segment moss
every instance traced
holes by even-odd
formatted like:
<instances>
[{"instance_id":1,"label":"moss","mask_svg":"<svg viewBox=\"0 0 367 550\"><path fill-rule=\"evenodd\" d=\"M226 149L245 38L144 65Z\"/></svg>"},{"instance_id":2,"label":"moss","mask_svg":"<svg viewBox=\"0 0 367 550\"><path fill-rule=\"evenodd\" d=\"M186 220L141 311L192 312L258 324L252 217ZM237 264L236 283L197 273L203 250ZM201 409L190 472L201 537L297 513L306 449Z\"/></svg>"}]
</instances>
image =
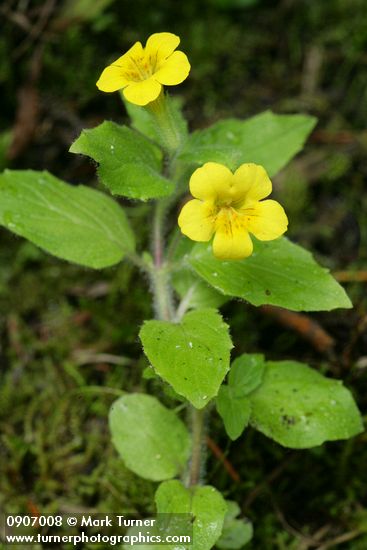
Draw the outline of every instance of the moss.
<instances>
[{"instance_id":1,"label":"moss","mask_svg":"<svg viewBox=\"0 0 367 550\"><path fill-rule=\"evenodd\" d=\"M190 79L180 88L191 125L197 129L223 116L246 116L270 107L281 112L307 111L320 117L319 126L304 155L277 179L275 186L295 222L291 224L291 237L317 252L334 269L365 269L367 226L365 190L367 105L365 91L366 74L367 14L364 0L277 2L263 0L240 9L237 2L186 0L177 18L177 5L167 0L155 4L142 0L135 2L112 1L95 20L82 20L45 35L43 67L39 83L42 117L35 136L26 151L12 163L13 167L46 168L71 182L93 182L94 168L90 163L67 153L68 146L84 125L94 126L104 118L127 120L118 97L98 93L94 85L102 68L135 41L157 30L170 30L180 35L193 67ZM108 408L120 389L153 391L169 404L173 396L164 394L157 379L141 379L146 360L142 359L137 336L142 320L152 316L146 282L125 266L96 273L62 263L2 231L0 235L0 348L1 376L0 403L2 460L0 466L0 504L6 511L51 513L56 509L96 509L104 513L126 510L150 514L155 486L126 471L110 442L107 423ZM253 548L298 549L303 538L328 525L327 540L356 529L365 530L365 466L367 459L364 437L300 453L291 453L252 431L229 446L219 419L213 414L209 434L226 453L242 479L234 484L218 460L210 454L206 478L239 504L255 525ZM324 358L296 335L279 326L261 313L236 302L223 307L225 318L231 318L231 331L239 353L260 351L275 359L292 357L341 374L365 411L367 390L365 370L353 366L364 357L367 343L363 323L367 305L364 286L357 284L347 286L357 308L351 312L337 312L315 316L337 341L335 359ZM28 34L6 17L0 43L1 126L8 129L13 124L18 87L27 80L34 43L17 60L13 53ZM149 233L143 221L147 206L132 206L129 212L143 244ZM366 548L365 535L342 545L353 550ZM315 50L322 60L317 75L309 71Z\"/></svg>"}]
</instances>

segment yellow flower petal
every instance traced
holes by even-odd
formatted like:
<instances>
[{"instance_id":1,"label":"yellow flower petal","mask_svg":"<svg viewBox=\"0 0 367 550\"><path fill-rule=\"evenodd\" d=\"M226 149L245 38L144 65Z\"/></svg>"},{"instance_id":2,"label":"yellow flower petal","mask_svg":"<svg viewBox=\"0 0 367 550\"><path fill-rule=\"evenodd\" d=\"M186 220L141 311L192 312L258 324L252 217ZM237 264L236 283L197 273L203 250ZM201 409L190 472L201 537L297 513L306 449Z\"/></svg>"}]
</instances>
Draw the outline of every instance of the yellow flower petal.
<instances>
[{"instance_id":1,"label":"yellow flower petal","mask_svg":"<svg viewBox=\"0 0 367 550\"><path fill-rule=\"evenodd\" d=\"M162 62L158 71L154 73L154 78L162 84L167 85L175 85L179 84L184 81L187 77L190 71L191 67L187 57L184 53L180 51L176 51L166 60Z\"/></svg>"},{"instance_id":2,"label":"yellow flower petal","mask_svg":"<svg viewBox=\"0 0 367 550\"><path fill-rule=\"evenodd\" d=\"M233 182L233 174L227 167L221 164L212 162L208 162L194 172L190 179L190 191L193 196L199 199L204 200L221 201L230 200L231 196L231 186Z\"/></svg>"},{"instance_id":3,"label":"yellow flower petal","mask_svg":"<svg viewBox=\"0 0 367 550\"><path fill-rule=\"evenodd\" d=\"M96 84L99 90L106 92L113 92L121 89L126 86L129 82L126 78L121 68L113 65L110 65L104 69L99 79Z\"/></svg>"},{"instance_id":4,"label":"yellow flower petal","mask_svg":"<svg viewBox=\"0 0 367 550\"><path fill-rule=\"evenodd\" d=\"M287 230L288 220L283 208L277 201L271 200L266 200L255 204L250 208L243 208L240 212L246 214L246 224L248 231L255 235L256 238L263 241L273 240L281 236Z\"/></svg>"},{"instance_id":5,"label":"yellow flower petal","mask_svg":"<svg viewBox=\"0 0 367 550\"><path fill-rule=\"evenodd\" d=\"M171 55L178 46L180 42L180 38L174 34L166 32L156 33L150 36L147 40L145 50L146 54L159 63L161 61Z\"/></svg>"},{"instance_id":6,"label":"yellow flower petal","mask_svg":"<svg viewBox=\"0 0 367 550\"><path fill-rule=\"evenodd\" d=\"M210 240L214 231L214 227L213 206L209 203L204 202L197 200L191 200L185 204L181 211L178 219L178 223L182 233L195 241L205 242Z\"/></svg>"},{"instance_id":7,"label":"yellow flower petal","mask_svg":"<svg viewBox=\"0 0 367 550\"><path fill-rule=\"evenodd\" d=\"M134 59L136 57L143 56L143 50L141 42L136 42L124 55L120 57L107 67L103 71L96 85L101 91L108 92L113 92L123 88L138 78L138 73Z\"/></svg>"},{"instance_id":8,"label":"yellow flower petal","mask_svg":"<svg viewBox=\"0 0 367 550\"><path fill-rule=\"evenodd\" d=\"M229 231L227 226L222 226L217 229L213 242L213 253L218 259L227 260L237 260L245 258L251 255L253 250L253 245L249 234L243 226L232 224Z\"/></svg>"},{"instance_id":9,"label":"yellow flower petal","mask_svg":"<svg viewBox=\"0 0 367 550\"><path fill-rule=\"evenodd\" d=\"M135 59L141 59L144 54L144 50L142 46L141 42L136 42L127 52L114 61L111 65L118 66L122 68L129 68Z\"/></svg>"},{"instance_id":10,"label":"yellow flower petal","mask_svg":"<svg viewBox=\"0 0 367 550\"><path fill-rule=\"evenodd\" d=\"M143 106L153 101L158 97L160 93L162 88L161 84L152 78L148 78L150 79L139 81L141 82L130 83L127 87L123 89L123 95L128 101L137 105Z\"/></svg>"},{"instance_id":11,"label":"yellow flower petal","mask_svg":"<svg viewBox=\"0 0 367 550\"><path fill-rule=\"evenodd\" d=\"M251 163L243 164L235 171L234 176L235 184L238 196L238 200L243 197L243 201L258 201L268 196L272 190L272 184L265 170L262 166Z\"/></svg>"}]
</instances>

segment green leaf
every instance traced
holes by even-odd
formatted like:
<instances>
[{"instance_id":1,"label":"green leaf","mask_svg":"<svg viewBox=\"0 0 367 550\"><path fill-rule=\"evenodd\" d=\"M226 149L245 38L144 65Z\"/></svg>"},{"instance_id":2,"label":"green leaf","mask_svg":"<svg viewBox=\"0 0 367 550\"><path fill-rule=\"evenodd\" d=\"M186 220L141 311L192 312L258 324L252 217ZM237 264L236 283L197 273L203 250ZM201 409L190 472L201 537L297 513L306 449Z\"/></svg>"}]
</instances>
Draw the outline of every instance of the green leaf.
<instances>
[{"instance_id":1,"label":"green leaf","mask_svg":"<svg viewBox=\"0 0 367 550\"><path fill-rule=\"evenodd\" d=\"M233 440L237 439L242 433L248 424L249 422L251 409L250 407L250 403L247 397L240 397L236 395L234 389L227 385L221 385L216 401L217 410L223 421L228 436Z\"/></svg>"},{"instance_id":2,"label":"green leaf","mask_svg":"<svg viewBox=\"0 0 367 550\"><path fill-rule=\"evenodd\" d=\"M264 373L266 364L263 356L259 354L243 354L234 361L231 366L228 379L228 385L222 385L219 391L216 401L217 410L223 421L227 433L232 440L237 439L242 433L249 423L251 409L250 402L247 395L254 391L261 383Z\"/></svg>"},{"instance_id":3,"label":"green leaf","mask_svg":"<svg viewBox=\"0 0 367 550\"><path fill-rule=\"evenodd\" d=\"M307 448L320 445L324 442L349 438L363 431L363 427L360 414L351 394L339 381L328 379L306 365L293 361L268 362L266 368L262 384L252 393L248 397L251 404L251 411L250 424L255 428L282 445L292 448Z\"/></svg>"},{"instance_id":4,"label":"green leaf","mask_svg":"<svg viewBox=\"0 0 367 550\"><path fill-rule=\"evenodd\" d=\"M192 515L188 513L185 514L163 513L150 518L150 525L136 525L129 527L126 534L129 536L129 542L124 543L122 547L127 550L130 550L134 540L139 542L135 543L139 546L139 550L192 550L193 546L182 541L192 541L193 535ZM180 543L172 544L167 544L166 542L158 543L147 542L141 543L142 540L150 541L155 540L178 540L167 537L189 537L186 539L180 539ZM132 537L139 537L133 540ZM141 538L146 536L146 540Z\"/></svg>"},{"instance_id":5,"label":"green leaf","mask_svg":"<svg viewBox=\"0 0 367 550\"><path fill-rule=\"evenodd\" d=\"M24 237L55 256L85 266L95 268L103 268L119 263L125 254L134 250L134 237L122 208L113 200L102 193L84 186L70 186L48 173L28 171L6 171L0 175L0 224L17 234Z\"/></svg>"},{"instance_id":6,"label":"green leaf","mask_svg":"<svg viewBox=\"0 0 367 550\"><path fill-rule=\"evenodd\" d=\"M237 502L229 500L226 500L227 508L227 510L224 521L224 527L228 520L232 520L236 518L240 515L241 511L240 507Z\"/></svg>"},{"instance_id":7,"label":"green leaf","mask_svg":"<svg viewBox=\"0 0 367 550\"><path fill-rule=\"evenodd\" d=\"M224 550L237 550L242 548L252 540L253 534L253 527L252 522L238 519L234 519L236 520L228 521L223 530L222 535L216 544L217 547Z\"/></svg>"},{"instance_id":8,"label":"green leaf","mask_svg":"<svg viewBox=\"0 0 367 550\"><path fill-rule=\"evenodd\" d=\"M240 513L240 509L237 503L232 501L226 501L228 509L224 520L223 531L221 536L215 546L224 550L238 550L244 546L252 539L253 531L252 523L250 521L243 519L236 519Z\"/></svg>"},{"instance_id":9,"label":"green leaf","mask_svg":"<svg viewBox=\"0 0 367 550\"><path fill-rule=\"evenodd\" d=\"M211 309L194 310L186 314L180 323L175 324L170 322L153 320L145 322L140 332L140 337L143 344L145 354L158 374L173 387L177 393L187 398L196 408L201 409L215 396L229 368L230 352L232 345L227 325L223 321L219 313Z\"/></svg>"},{"instance_id":10,"label":"green leaf","mask_svg":"<svg viewBox=\"0 0 367 550\"><path fill-rule=\"evenodd\" d=\"M265 304L270 304L297 311L312 311L329 310L337 308L349 308L353 306L344 290L326 270L318 265L308 251L284 238L268 242L262 242L254 240L254 253L248 258L238 261L221 261L214 257L210 246L205 243L198 243L193 249L189 259L190 263L197 273L217 290L224 294L241 298L257 306Z\"/></svg>"},{"instance_id":11,"label":"green leaf","mask_svg":"<svg viewBox=\"0 0 367 550\"><path fill-rule=\"evenodd\" d=\"M105 122L97 127L89 130L83 130L78 139L71 145L70 152L87 155L99 163L98 174L104 185L115 195L144 200L163 197L171 194L174 188L171 182L160 174L162 163L162 152L153 143L137 132L125 126L121 126L111 122Z\"/></svg>"},{"instance_id":12,"label":"green leaf","mask_svg":"<svg viewBox=\"0 0 367 550\"><path fill-rule=\"evenodd\" d=\"M180 154L180 159L200 164L210 161L222 163L233 169L246 162L252 162L264 166L270 176L274 176L282 168L301 150L306 139L316 124L316 119L310 116L302 115L279 115L267 111L243 121L234 119L223 120L206 129L194 132Z\"/></svg>"},{"instance_id":13,"label":"green leaf","mask_svg":"<svg viewBox=\"0 0 367 550\"><path fill-rule=\"evenodd\" d=\"M231 366L228 383L236 397L244 397L256 389L261 383L265 369L265 363L264 356L260 354L244 354L235 359Z\"/></svg>"},{"instance_id":14,"label":"green leaf","mask_svg":"<svg viewBox=\"0 0 367 550\"><path fill-rule=\"evenodd\" d=\"M185 426L175 413L166 408L154 397L142 394L129 394L120 398L114 402L110 410L109 419L112 441L127 467L142 478L158 481L169 479L182 473L190 454L191 444L190 437Z\"/></svg>"},{"instance_id":15,"label":"green leaf","mask_svg":"<svg viewBox=\"0 0 367 550\"><path fill-rule=\"evenodd\" d=\"M174 480L162 483L157 490L155 498L158 513L173 514L192 514L194 519L193 524L193 544L189 547L193 550L210 550L221 535L224 519L227 507L225 501L222 496L214 487L208 486L195 486L190 489L186 489L179 481Z\"/></svg>"}]
</instances>

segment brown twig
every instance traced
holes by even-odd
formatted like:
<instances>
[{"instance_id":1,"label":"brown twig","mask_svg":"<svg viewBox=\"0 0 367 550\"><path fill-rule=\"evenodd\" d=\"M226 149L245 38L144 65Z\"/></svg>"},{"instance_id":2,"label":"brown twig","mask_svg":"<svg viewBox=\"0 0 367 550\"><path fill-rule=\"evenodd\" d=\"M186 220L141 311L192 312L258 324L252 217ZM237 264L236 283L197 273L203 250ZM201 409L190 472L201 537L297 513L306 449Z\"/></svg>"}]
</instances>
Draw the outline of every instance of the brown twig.
<instances>
[{"instance_id":1,"label":"brown twig","mask_svg":"<svg viewBox=\"0 0 367 550\"><path fill-rule=\"evenodd\" d=\"M317 91L320 79L323 62L324 58L324 54L322 49L319 44L313 44L306 50L305 60L302 75L302 80L301 84L302 88L302 94L309 95L314 95Z\"/></svg>"},{"instance_id":2,"label":"brown twig","mask_svg":"<svg viewBox=\"0 0 367 550\"><path fill-rule=\"evenodd\" d=\"M19 156L27 147L32 140L38 124L39 112L39 96L37 88L31 83L30 83L23 86L18 92L18 106L15 123L13 129L12 141L7 153L8 160L13 160Z\"/></svg>"},{"instance_id":3,"label":"brown twig","mask_svg":"<svg viewBox=\"0 0 367 550\"><path fill-rule=\"evenodd\" d=\"M358 135L348 131L331 132L326 130L318 129L312 133L310 140L313 142L325 144L335 144L346 145L353 144L358 142Z\"/></svg>"},{"instance_id":4,"label":"brown twig","mask_svg":"<svg viewBox=\"0 0 367 550\"><path fill-rule=\"evenodd\" d=\"M344 351L342 356L343 362L346 366L350 364L352 352L356 345L360 337L363 333L367 331L367 315L363 315L358 321L358 322L352 333L350 340L346 346L345 345Z\"/></svg>"},{"instance_id":5,"label":"brown twig","mask_svg":"<svg viewBox=\"0 0 367 550\"><path fill-rule=\"evenodd\" d=\"M52 15L55 9L57 4L56 0L48 0L43 3L40 10L38 19L35 23L29 30L28 34L25 38L13 52L13 58L18 59L29 49L32 43L36 42L45 30Z\"/></svg>"},{"instance_id":6,"label":"brown twig","mask_svg":"<svg viewBox=\"0 0 367 550\"><path fill-rule=\"evenodd\" d=\"M260 308L263 312L277 320L282 325L295 331L306 340L310 342L314 348L323 353L331 352L335 343L334 339L330 336L320 324L308 316L307 315L294 312L274 306L266 305Z\"/></svg>"},{"instance_id":7,"label":"brown twig","mask_svg":"<svg viewBox=\"0 0 367 550\"><path fill-rule=\"evenodd\" d=\"M32 140L35 134L38 125L40 113L40 105L39 92L37 87L37 83L42 69L42 61L43 49L41 44L35 50L30 61L28 81L18 90L18 103L16 115L12 133L12 141L7 153L7 158L12 161L19 156L28 146Z\"/></svg>"},{"instance_id":8,"label":"brown twig","mask_svg":"<svg viewBox=\"0 0 367 550\"><path fill-rule=\"evenodd\" d=\"M20 12L12 12L9 7L1 6L0 9L0 14L6 17L10 22L15 24L23 30L29 32L32 26L29 20L24 13Z\"/></svg>"},{"instance_id":9,"label":"brown twig","mask_svg":"<svg viewBox=\"0 0 367 550\"><path fill-rule=\"evenodd\" d=\"M241 480L240 476L231 463L226 457L223 452L213 440L207 435L206 442L208 447L216 458L223 464L223 466L231 478L234 482L239 483Z\"/></svg>"},{"instance_id":10,"label":"brown twig","mask_svg":"<svg viewBox=\"0 0 367 550\"><path fill-rule=\"evenodd\" d=\"M299 540L300 544L299 550L306 550L309 548L314 548L318 546L319 542L314 537L305 535L300 531L291 525L287 520L284 515L282 511L277 504L273 496L272 495L271 500L276 515L281 524L286 531Z\"/></svg>"},{"instance_id":11,"label":"brown twig","mask_svg":"<svg viewBox=\"0 0 367 550\"><path fill-rule=\"evenodd\" d=\"M322 545L317 548L317 550L327 550L334 547L354 539L362 535L362 532L358 530L354 530L343 534L321 544Z\"/></svg>"},{"instance_id":12,"label":"brown twig","mask_svg":"<svg viewBox=\"0 0 367 550\"><path fill-rule=\"evenodd\" d=\"M334 272L333 275L339 282L356 282L367 283L367 271L340 271L338 272Z\"/></svg>"}]
</instances>

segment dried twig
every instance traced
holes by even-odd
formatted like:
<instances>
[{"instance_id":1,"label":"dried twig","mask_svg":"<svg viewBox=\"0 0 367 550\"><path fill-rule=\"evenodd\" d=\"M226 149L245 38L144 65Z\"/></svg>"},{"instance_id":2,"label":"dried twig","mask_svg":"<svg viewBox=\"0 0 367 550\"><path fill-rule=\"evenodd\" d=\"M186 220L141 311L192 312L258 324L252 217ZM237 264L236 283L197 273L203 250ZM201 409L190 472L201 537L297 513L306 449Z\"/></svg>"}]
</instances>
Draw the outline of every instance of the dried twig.
<instances>
[{"instance_id":1,"label":"dried twig","mask_svg":"<svg viewBox=\"0 0 367 550\"><path fill-rule=\"evenodd\" d=\"M326 353L330 352L334 348L335 341L320 324L305 314L296 313L285 309L269 305L265 305L260 308L263 312L277 320L282 325L295 331L306 340L310 342L314 348L321 352Z\"/></svg>"},{"instance_id":2,"label":"dried twig","mask_svg":"<svg viewBox=\"0 0 367 550\"><path fill-rule=\"evenodd\" d=\"M354 328L349 342L344 348L344 350L342 358L345 365L350 365L352 352L356 345L361 335L367 331L367 315L363 315L358 321L357 325Z\"/></svg>"},{"instance_id":3,"label":"dried twig","mask_svg":"<svg viewBox=\"0 0 367 550\"><path fill-rule=\"evenodd\" d=\"M318 86L319 84L322 67L324 56L322 48L317 44L312 44L306 52L305 61L303 70L301 88L302 86L302 93L306 95L314 95L317 91Z\"/></svg>"},{"instance_id":4,"label":"dried twig","mask_svg":"<svg viewBox=\"0 0 367 550\"><path fill-rule=\"evenodd\" d=\"M13 52L13 58L18 59L30 48L31 44L37 41L42 34L46 28L51 16L55 9L57 4L56 0L47 0L42 4L38 19L34 25L30 28L26 37Z\"/></svg>"},{"instance_id":5,"label":"dried twig","mask_svg":"<svg viewBox=\"0 0 367 550\"><path fill-rule=\"evenodd\" d=\"M222 450L218 446L211 438L207 436L206 441L208 447L216 458L221 462L229 475L233 481L237 483L241 480L239 475L229 460L225 456Z\"/></svg>"},{"instance_id":6,"label":"dried twig","mask_svg":"<svg viewBox=\"0 0 367 550\"><path fill-rule=\"evenodd\" d=\"M327 550L334 547L354 539L362 535L362 532L358 530L352 530L354 531L347 532L321 544L322 545L317 548L317 550Z\"/></svg>"},{"instance_id":7,"label":"dried twig","mask_svg":"<svg viewBox=\"0 0 367 550\"><path fill-rule=\"evenodd\" d=\"M367 271L340 271L338 272L334 272L333 275L339 282L360 282L362 283L366 282L367 284Z\"/></svg>"}]
</instances>

